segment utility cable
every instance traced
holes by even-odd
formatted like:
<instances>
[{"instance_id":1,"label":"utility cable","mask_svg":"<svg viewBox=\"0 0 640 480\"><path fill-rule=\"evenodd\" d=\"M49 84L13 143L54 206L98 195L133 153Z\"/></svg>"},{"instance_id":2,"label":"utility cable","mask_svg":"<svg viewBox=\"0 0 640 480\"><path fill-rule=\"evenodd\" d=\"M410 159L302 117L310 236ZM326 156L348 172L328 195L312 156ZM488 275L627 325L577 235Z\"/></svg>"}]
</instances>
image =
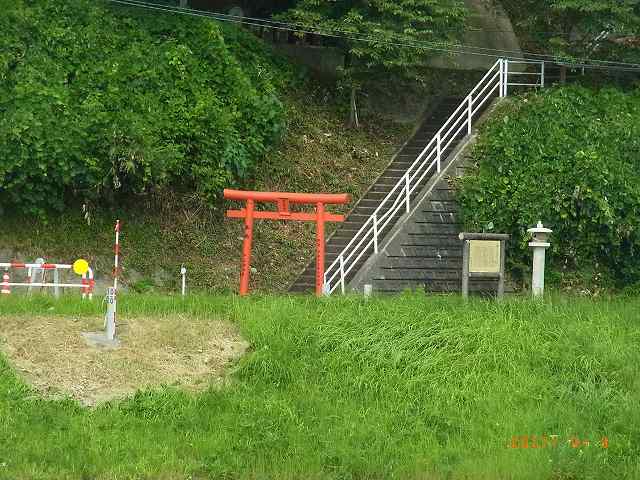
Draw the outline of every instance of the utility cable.
<instances>
[{"instance_id":1,"label":"utility cable","mask_svg":"<svg viewBox=\"0 0 640 480\"><path fill-rule=\"evenodd\" d=\"M547 61L561 64L576 68L589 68L625 71L640 71L640 64L616 61L610 61L588 58L584 58L579 61L564 60L556 56L526 52L521 52L442 42L406 41L393 41L373 38L345 30L333 29L330 33L319 30L311 30L306 25L218 13L201 11L193 9L160 5L138 0L108 0L109 2L131 7L138 7L168 13L173 13L217 20L223 22L240 23L245 25L269 28L274 30L287 31L300 34L318 35L330 38L357 41L368 43L421 49L450 53L471 55L495 58L502 57L515 61Z\"/></svg>"}]
</instances>

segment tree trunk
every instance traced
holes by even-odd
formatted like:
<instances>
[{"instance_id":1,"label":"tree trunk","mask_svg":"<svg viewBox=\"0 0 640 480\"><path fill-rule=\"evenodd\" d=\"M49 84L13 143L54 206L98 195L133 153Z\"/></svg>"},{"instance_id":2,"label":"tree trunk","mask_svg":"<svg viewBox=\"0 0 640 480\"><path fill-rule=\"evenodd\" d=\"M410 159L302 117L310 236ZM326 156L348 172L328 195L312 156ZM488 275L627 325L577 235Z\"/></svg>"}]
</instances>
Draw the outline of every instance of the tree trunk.
<instances>
[{"instance_id":1,"label":"tree trunk","mask_svg":"<svg viewBox=\"0 0 640 480\"><path fill-rule=\"evenodd\" d=\"M565 65L561 65L560 68L560 83L562 84L566 84L567 74L567 68Z\"/></svg>"},{"instance_id":2,"label":"tree trunk","mask_svg":"<svg viewBox=\"0 0 640 480\"><path fill-rule=\"evenodd\" d=\"M352 86L351 91L350 111L349 128L359 128L359 121L357 107L357 88L354 86Z\"/></svg>"}]
</instances>

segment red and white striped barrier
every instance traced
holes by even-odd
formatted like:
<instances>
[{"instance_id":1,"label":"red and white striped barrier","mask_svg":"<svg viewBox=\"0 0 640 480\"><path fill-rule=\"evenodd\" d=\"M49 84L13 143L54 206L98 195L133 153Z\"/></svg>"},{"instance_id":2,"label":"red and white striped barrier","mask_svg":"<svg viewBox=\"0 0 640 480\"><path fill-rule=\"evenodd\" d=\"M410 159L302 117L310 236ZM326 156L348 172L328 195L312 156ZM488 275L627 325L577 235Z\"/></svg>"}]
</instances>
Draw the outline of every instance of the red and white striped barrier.
<instances>
[{"instance_id":1,"label":"red and white striped barrier","mask_svg":"<svg viewBox=\"0 0 640 480\"><path fill-rule=\"evenodd\" d=\"M0 262L0 268L5 270L2 276L2 281L0 285L0 295L7 295L11 294L11 287L29 287L53 288L57 296L60 288L80 288L81 290L83 299L87 298L92 299L95 285L94 277L92 269L87 266L86 270L81 275L81 283L60 283L57 279L52 282L47 282L43 274L41 282L33 282L33 276L34 272L45 271L53 271L56 278L60 270L74 270L74 265L49 263ZM27 282L11 282L9 270L27 270Z\"/></svg>"},{"instance_id":2,"label":"red and white striped barrier","mask_svg":"<svg viewBox=\"0 0 640 480\"><path fill-rule=\"evenodd\" d=\"M114 231L115 231L114 257L114 263L113 276L114 282L113 287L116 292L118 287L119 266L120 244L119 245L120 229L120 220L117 220Z\"/></svg>"},{"instance_id":3,"label":"red and white striped barrier","mask_svg":"<svg viewBox=\"0 0 640 480\"><path fill-rule=\"evenodd\" d=\"M9 284L10 279L9 275L7 271L5 271L3 275L2 282L1 291L0 289L0 294L10 294L11 292Z\"/></svg>"}]
</instances>

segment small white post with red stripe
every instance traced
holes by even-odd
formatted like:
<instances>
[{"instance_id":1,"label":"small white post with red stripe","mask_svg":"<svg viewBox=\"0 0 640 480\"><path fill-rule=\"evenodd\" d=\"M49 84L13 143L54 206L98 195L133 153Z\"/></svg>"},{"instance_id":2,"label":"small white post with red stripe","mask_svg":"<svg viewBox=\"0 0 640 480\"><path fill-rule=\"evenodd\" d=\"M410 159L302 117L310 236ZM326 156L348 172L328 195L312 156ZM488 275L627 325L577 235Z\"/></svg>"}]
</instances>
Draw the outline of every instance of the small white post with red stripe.
<instances>
[{"instance_id":1,"label":"small white post with red stripe","mask_svg":"<svg viewBox=\"0 0 640 480\"><path fill-rule=\"evenodd\" d=\"M120 220L117 220L115 227L114 262L113 277L113 286L108 288L105 299L107 304L107 310L104 319L104 331L98 332L86 332L82 334L89 345L101 348L118 348L120 343L116 336L117 289L118 287L119 265L119 254Z\"/></svg>"},{"instance_id":2,"label":"small white post with red stripe","mask_svg":"<svg viewBox=\"0 0 640 480\"><path fill-rule=\"evenodd\" d=\"M9 283L10 283L10 278L9 274L8 269L6 269L3 274L2 278L2 282L0 292L0 294L5 295L11 294L11 291Z\"/></svg>"},{"instance_id":3,"label":"small white post with red stripe","mask_svg":"<svg viewBox=\"0 0 640 480\"><path fill-rule=\"evenodd\" d=\"M117 220L115 227L115 235L114 258L114 270L113 274L114 278L114 283L113 288L117 291L118 284L119 264L120 244L119 246L120 226L120 220Z\"/></svg>"},{"instance_id":4,"label":"small white post with red stripe","mask_svg":"<svg viewBox=\"0 0 640 480\"><path fill-rule=\"evenodd\" d=\"M117 292L119 269L119 250L120 220L117 220L115 227L114 261L113 280L113 287L108 288L106 297L107 309L105 320L106 337L108 341L115 341L116 331Z\"/></svg>"}]
</instances>

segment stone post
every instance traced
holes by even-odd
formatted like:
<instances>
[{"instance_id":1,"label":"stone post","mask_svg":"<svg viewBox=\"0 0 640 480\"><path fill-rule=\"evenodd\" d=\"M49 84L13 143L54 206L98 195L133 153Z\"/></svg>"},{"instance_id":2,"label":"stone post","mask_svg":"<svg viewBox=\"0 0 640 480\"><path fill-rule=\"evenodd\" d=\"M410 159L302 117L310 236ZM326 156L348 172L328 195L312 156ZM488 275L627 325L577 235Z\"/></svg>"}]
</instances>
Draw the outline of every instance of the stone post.
<instances>
[{"instance_id":1,"label":"stone post","mask_svg":"<svg viewBox=\"0 0 640 480\"><path fill-rule=\"evenodd\" d=\"M548 239L553 230L544 227L540 220L535 228L528 229L528 233L532 235L532 241L528 244L533 250L532 292L534 299L543 296L544 292L545 261L546 251L550 246Z\"/></svg>"}]
</instances>

